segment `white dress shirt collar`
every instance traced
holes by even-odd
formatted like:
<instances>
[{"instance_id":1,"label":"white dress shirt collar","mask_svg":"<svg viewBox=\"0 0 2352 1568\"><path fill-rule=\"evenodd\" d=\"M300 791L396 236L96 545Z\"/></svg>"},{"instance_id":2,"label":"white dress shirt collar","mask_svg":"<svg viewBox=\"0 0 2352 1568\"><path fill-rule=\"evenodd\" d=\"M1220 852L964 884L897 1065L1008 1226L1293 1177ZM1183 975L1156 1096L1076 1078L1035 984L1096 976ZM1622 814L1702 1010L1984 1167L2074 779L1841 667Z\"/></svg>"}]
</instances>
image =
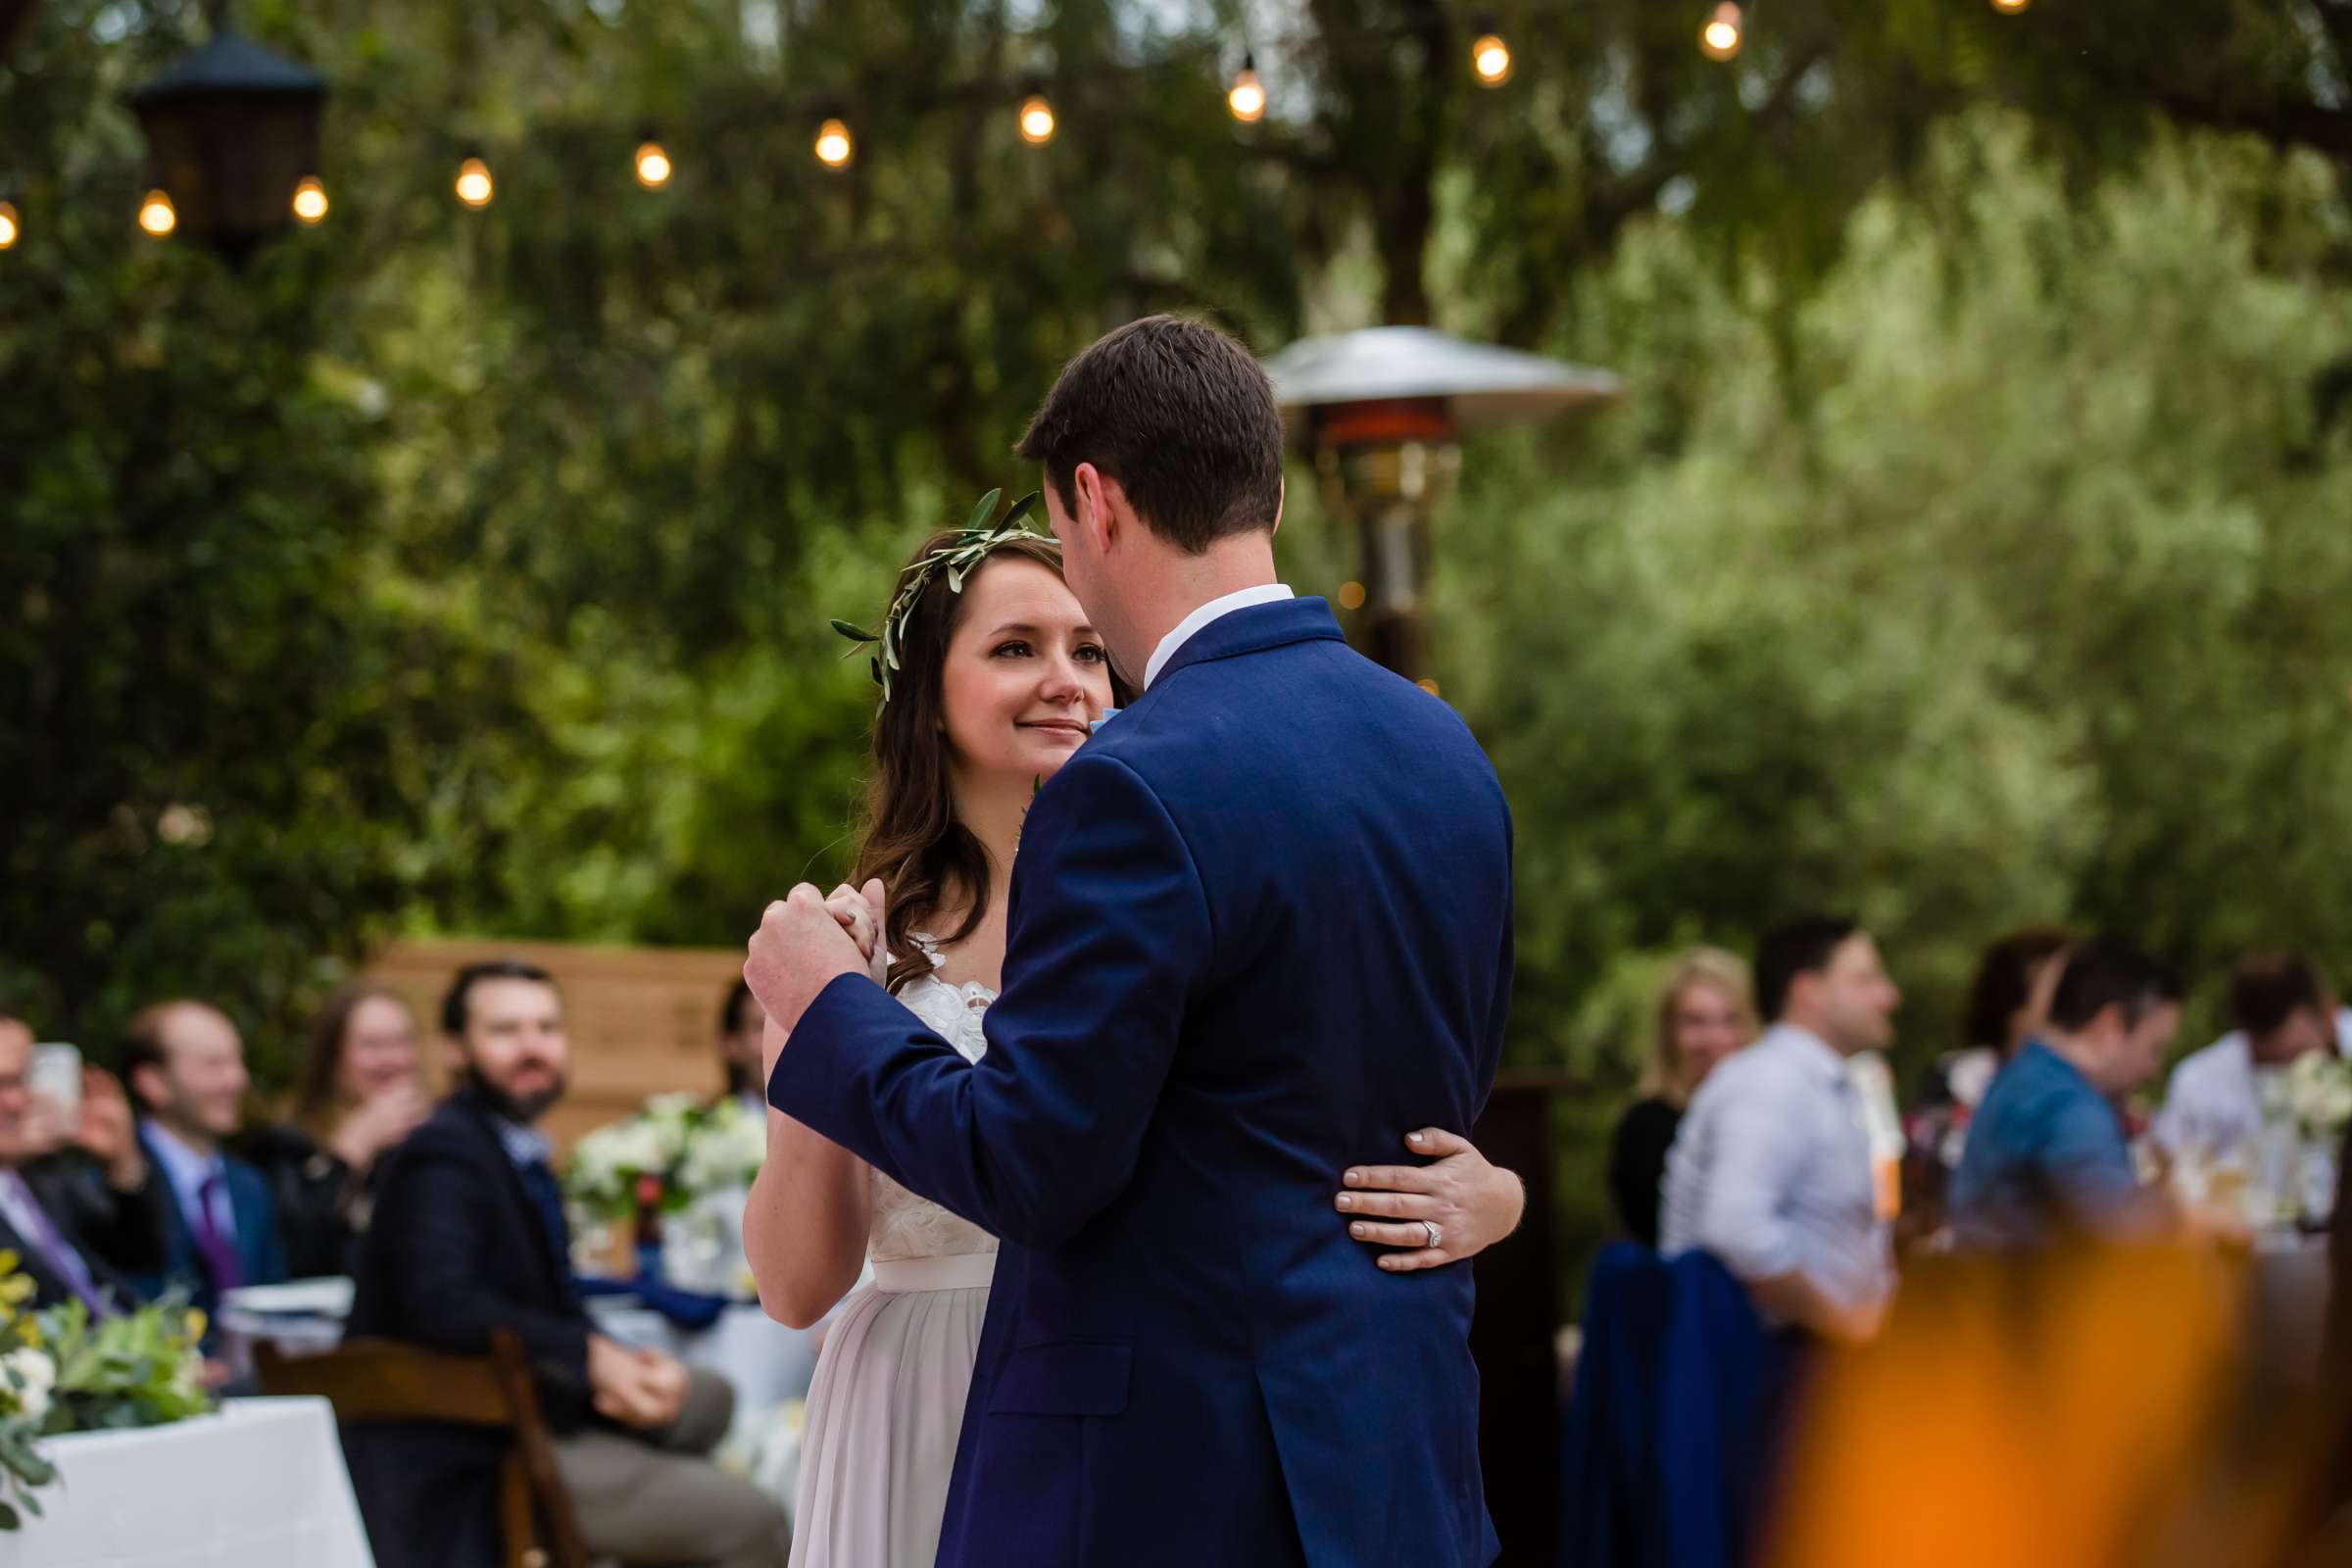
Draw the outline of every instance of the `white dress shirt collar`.
<instances>
[{"instance_id":1,"label":"white dress shirt collar","mask_svg":"<svg viewBox=\"0 0 2352 1568\"><path fill-rule=\"evenodd\" d=\"M1197 608L1160 641L1146 666L1143 685L1148 689L1186 642L1213 621L1232 612L1295 598L1294 591L1288 585L1277 583L1256 586L1218 598Z\"/></svg>"}]
</instances>

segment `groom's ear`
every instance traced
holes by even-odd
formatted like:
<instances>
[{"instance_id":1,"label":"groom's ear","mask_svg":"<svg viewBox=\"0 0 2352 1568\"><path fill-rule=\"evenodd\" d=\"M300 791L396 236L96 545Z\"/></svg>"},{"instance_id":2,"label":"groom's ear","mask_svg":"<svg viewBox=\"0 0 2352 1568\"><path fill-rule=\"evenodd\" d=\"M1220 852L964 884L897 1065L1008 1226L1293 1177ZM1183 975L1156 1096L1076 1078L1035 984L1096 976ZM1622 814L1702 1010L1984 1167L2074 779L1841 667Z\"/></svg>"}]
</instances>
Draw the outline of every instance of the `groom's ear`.
<instances>
[{"instance_id":1,"label":"groom's ear","mask_svg":"<svg viewBox=\"0 0 2352 1568\"><path fill-rule=\"evenodd\" d=\"M1122 500L1115 481L1104 475L1092 463L1079 463L1073 470L1073 487L1077 504L1072 521L1083 536L1090 552L1098 556L1105 553L1119 528L1113 498Z\"/></svg>"}]
</instances>

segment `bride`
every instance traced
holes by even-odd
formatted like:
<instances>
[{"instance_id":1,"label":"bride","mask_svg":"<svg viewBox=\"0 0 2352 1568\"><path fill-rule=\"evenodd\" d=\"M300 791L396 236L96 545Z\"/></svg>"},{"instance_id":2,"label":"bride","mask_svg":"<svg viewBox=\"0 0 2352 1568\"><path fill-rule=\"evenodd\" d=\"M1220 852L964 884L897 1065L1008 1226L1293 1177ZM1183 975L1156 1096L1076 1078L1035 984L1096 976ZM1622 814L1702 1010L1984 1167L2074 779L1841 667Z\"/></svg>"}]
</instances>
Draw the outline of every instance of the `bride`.
<instances>
[{"instance_id":1,"label":"bride","mask_svg":"<svg viewBox=\"0 0 2352 1568\"><path fill-rule=\"evenodd\" d=\"M846 886L828 904L871 956L875 974L922 1022L973 1061L986 1050L981 1019L998 991L1006 939L1009 871L1034 791L1083 744L1117 693L1107 656L1062 578L1058 545L1041 534L979 526L935 534L898 575L874 670L884 685L856 886L880 882L887 929L876 932L865 897ZM771 1110L766 1157L746 1212L744 1239L766 1311L793 1327L809 1327L839 1303L808 1396L792 1568L931 1568L998 1248L995 1237L905 1189L797 1122ZM1336 1172L1335 1221L1379 1250L1379 1266L1398 1272L1456 1263L1511 1232L1522 1210L1521 1184L1452 1133L1427 1127L1406 1136L1405 1151L1435 1162ZM870 1256L874 1279L844 1302Z\"/></svg>"}]
</instances>

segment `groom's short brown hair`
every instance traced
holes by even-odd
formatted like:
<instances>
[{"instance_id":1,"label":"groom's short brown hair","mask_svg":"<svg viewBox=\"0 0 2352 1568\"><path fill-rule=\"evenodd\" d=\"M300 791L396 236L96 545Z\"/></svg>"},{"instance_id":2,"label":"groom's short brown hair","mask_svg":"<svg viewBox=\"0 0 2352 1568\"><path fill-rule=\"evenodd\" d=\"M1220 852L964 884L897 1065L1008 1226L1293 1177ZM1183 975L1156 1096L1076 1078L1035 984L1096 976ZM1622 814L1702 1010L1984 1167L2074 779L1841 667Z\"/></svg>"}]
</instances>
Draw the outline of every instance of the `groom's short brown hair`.
<instances>
[{"instance_id":1,"label":"groom's short brown hair","mask_svg":"<svg viewBox=\"0 0 2352 1568\"><path fill-rule=\"evenodd\" d=\"M1270 382L1254 357L1237 339L1206 323L1160 314L1131 322L1102 337L1066 365L1015 449L1019 457L1042 464L1065 511L1075 511L1074 469L1088 462L1118 482L1152 533L1195 555L1226 535L1272 528L1280 511L1284 432Z\"/></svg>"}]
</instances>

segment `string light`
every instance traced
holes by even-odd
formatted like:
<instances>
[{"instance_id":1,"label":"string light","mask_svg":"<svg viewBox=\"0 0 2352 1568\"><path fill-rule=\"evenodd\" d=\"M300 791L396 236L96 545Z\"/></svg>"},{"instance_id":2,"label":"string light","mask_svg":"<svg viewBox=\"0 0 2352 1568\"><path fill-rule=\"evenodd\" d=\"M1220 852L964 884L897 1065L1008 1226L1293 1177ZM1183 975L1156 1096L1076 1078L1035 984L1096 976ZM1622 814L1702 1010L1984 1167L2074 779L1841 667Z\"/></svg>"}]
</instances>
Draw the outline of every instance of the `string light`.
<instances>
[{"instance_id":1,"label":"string light","mask_svg":"<svg viewBox=\"0 0 2352 1568\"><path fill-rule=\"evenodd\" d=\"M1701 50L1714 60L1728 61L1737 56L1741 46L1743 26L1741 10L1735 0L1722 0L1700 31Z\"/></svg>"},{"instance_id":2,"label":"string light","mask_svg":"<svg viewBox=\"0 0 2352 1568\"><path fill-rule=\"evenodd\" d=\"M818 160L829 168L840 169L849 165L854 156L854 143L849 129L842 120L835 118L826 120L821 125L814 143L814 153Z\"/></svg>"},{"instance_id":3,"label":"string light","mask_svg":"<svg viewBox=\"0 0 2352 1568\"><path fill-rule=\"evenodd\" d=\"M1267 104L1267 95L1255 72L1252 57L1246 52L1242 68L1233 79L1227 99L1230 112L1237 121L1247 123L1256 122L1263 117Z\"/></svg>"},{"instance_id":4,"label":"string light","mask_svg":"<svg viewBox=\"0 0 2352 1568\"><path fill-rule=\"evenodd\" d=\"M477 154L464 159L454 188L459 199L469 208L478 210L489 205L495 195L495 183L486 162Z\"/></svg>"},{"instance_id":5,"label":"string light","mask_svg":"<svg viewBox=\"0 0 2352 1568\"><path fill-rule=\"evenodd\" d=\"M9 202L0 199L0 251L8 250L16 244L21 235L21 221L17 209Z\"/></svg>"},{"instance_id":6,"label":"string light","mask_svg":"<svg viewBox=\"0 0 2352 1568\"><path fill-rule=\"evenodd\" d=\"M1990 0L1994 10L2007 15L2017 15L2028 9L2031 0Z\"/></svg>"},{"instance_id":7,"label":"string light","mask_svg":"<svg viewBox=\"0 0 2352 1568\"><path fill-rule=\"evenodd\" d=\"M137 220L141 228L150 235L157 238L167 237L175 229L177 220L176 211L169 195L159 188L150 190L142 201Z\"/></svg>"},{"instance_id":8,"label":"string light","mask_svg":"<svg viewBox=\"0 0 2352 1568\"><path fill-rule=\"evenodd\" d=\"M1052 140L1056 131L1056 120L1051 104L1042 93L1029 95L1021 107L1019 118L1019 129L1024 140L1032 145L1042 145Z\"/></svg>"},{"instance_id":9,"label":"string light","mask_svg":"<svg viewBox=\"0 0 2352 1568\"><path fill-rule=\"evenodd\" d=\"M1433 697L1441 697L1441 692L1439 684L1434 678L1424 678L1415 683L1419 688Z\"/></svg>"},{"instance_id":10,"label":"string light","mask_svg":"<svg viewBox=\"0 0 2352 1568\"><path fill-rule=\"evenodd\" d=\"M672 162L657 139L650 132L644 136L634 155L634 168L637 180L647 190L660 190L667 184L673 172Z\"/></svg>"},{"instance_id":11,"label":"string light","mask_svg":"<svg viewBox=\"0 0 2352 1568\"><path fill-rule=\"evenodd\" d=\"M1342 584L1336 592L1337 602L1343 610L1351 612L1361 609L1366 600L1366 591L1362 583L1350 580Z\"/></svg>"},{"instance_id":12,"label":"string light","mask_svg":"<svg viewBox=\"0 0 2352 1568\"><path fill-rule=\"evenodd\" d=\"M1474 73L1481 83L1489 88L1502 86L1511 77L1513 62L1507 43L1490 27L1483 30L1472 46L1471 56Z\"/></svg>"},{"instance_id":13,"label":"string light","mask_svg":"<svg viewBox=\"0 0 2352 1568\"><path fill-rule=\"evenodd\" d=\"M318 176L314 174L305 176L296 186L291 199L291 209L296 219L306 224L315 225L325 218L329 210L329 203L323 184Z\"/></svg>"}]
</instances>

